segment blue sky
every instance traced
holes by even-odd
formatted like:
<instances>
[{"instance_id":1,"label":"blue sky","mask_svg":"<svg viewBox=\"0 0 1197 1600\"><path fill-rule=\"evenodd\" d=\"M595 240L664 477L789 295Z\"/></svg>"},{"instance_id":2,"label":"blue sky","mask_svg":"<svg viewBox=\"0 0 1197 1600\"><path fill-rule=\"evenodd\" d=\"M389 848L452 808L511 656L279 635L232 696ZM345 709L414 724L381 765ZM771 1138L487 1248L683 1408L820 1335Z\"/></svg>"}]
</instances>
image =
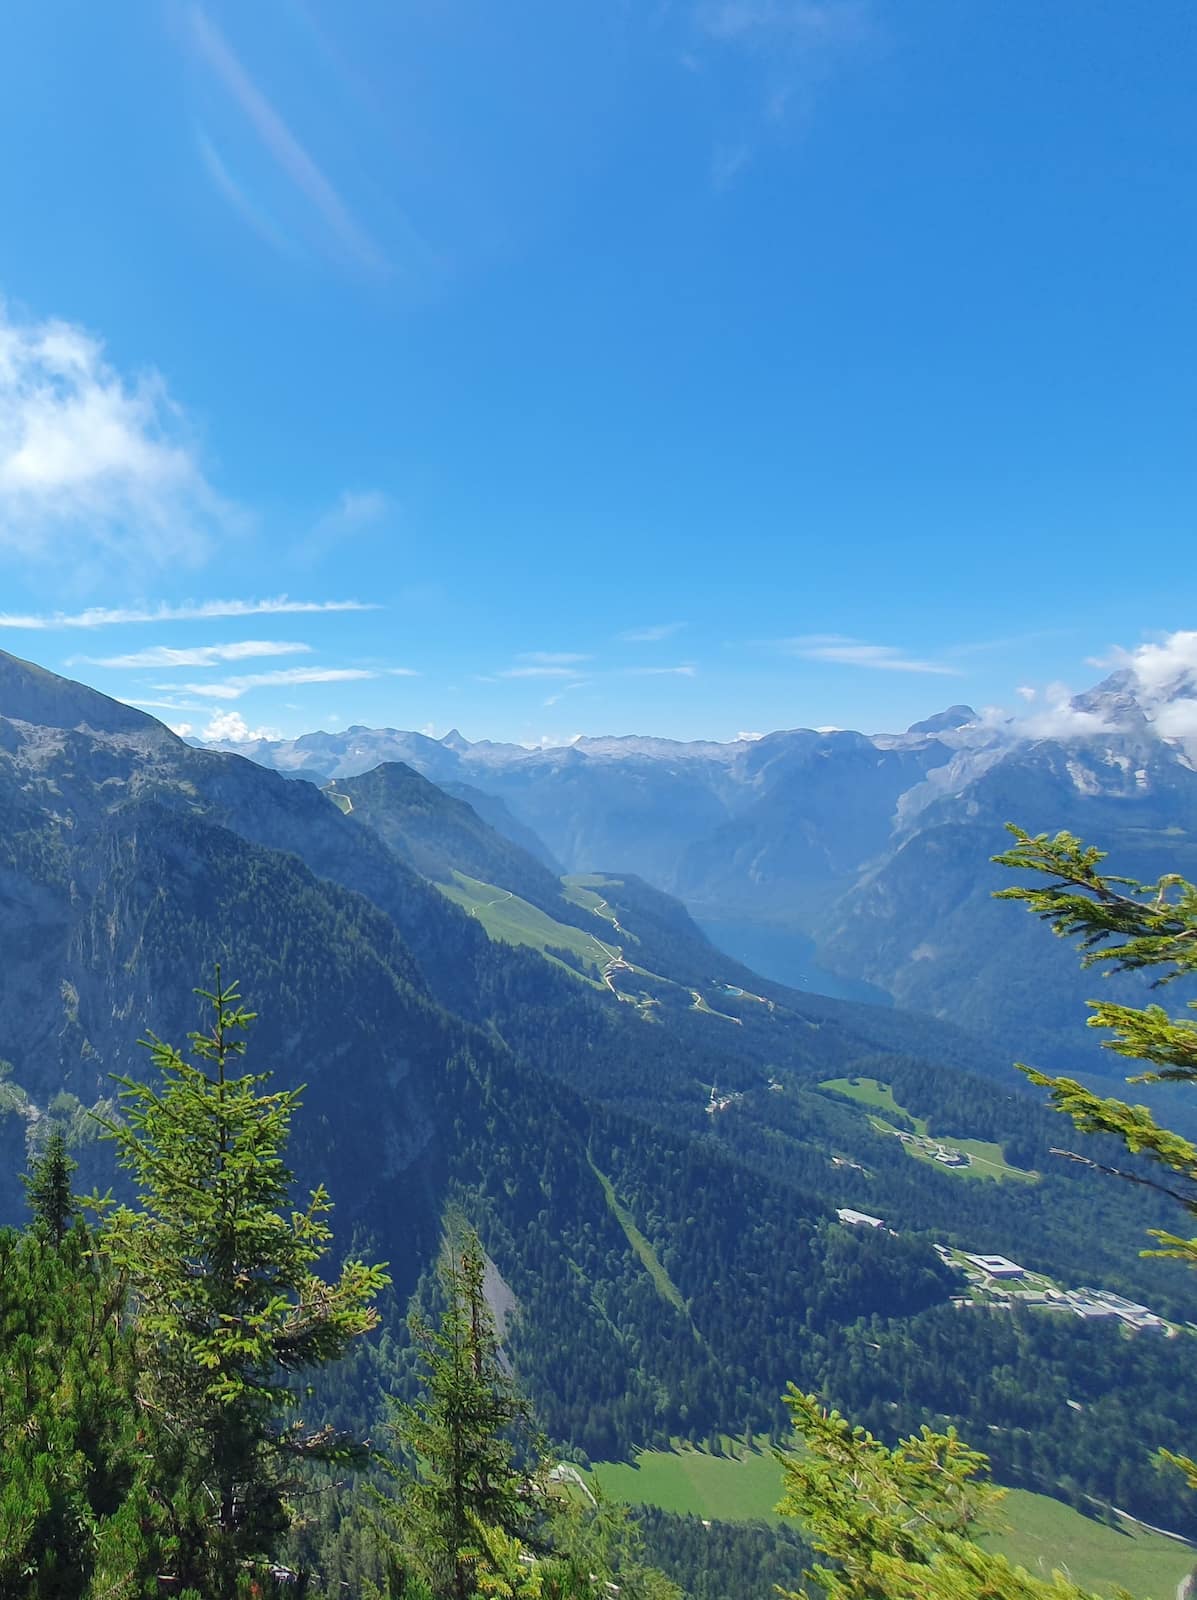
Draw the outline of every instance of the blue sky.
<instances>
[{"instance_id":1,"label":"blue sky","mask_svg":"<svg viewBox=\"0 0 1197 1600\"><path fill-rule=\"evenodd\" d=\"M1092 682L1109 650L1194 624L1197 345L1192 4L1062 0L507 0L78 5L46 0L9 11L0 69L0 645L199 729L298 731L363 722L529 741L628 731L715 737L797 724L899 727L950 701L1018 705L1018 686Z\"/></svg>"}]
</instances>

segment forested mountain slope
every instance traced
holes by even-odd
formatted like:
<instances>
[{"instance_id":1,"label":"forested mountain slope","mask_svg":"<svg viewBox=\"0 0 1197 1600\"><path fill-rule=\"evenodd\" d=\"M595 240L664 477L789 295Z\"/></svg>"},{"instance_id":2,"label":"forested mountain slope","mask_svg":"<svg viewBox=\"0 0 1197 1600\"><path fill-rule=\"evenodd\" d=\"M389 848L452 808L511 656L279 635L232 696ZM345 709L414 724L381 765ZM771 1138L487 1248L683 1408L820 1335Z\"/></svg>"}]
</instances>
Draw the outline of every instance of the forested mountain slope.
<instances>
[{"instance_id":1,"label":"forested mountain slope","mask_svg":"<svg viewBox=\"0 0 1197 1600\"><path fill-rule=\"evenodd\" d=\"M996 1381L1013 1354L990 1314L947 1305L959 1282L931 1244L1010 1252L1061 1281L1118 1287L1180 1319L1197 1313L1185 1275L1134 1259L1144 1228L1163 1216L1147 1197L1112 1191L1050 1162L1051 1120L1001 1076L998 1056L973 1062L968 1037L925 1020L793 993L722 958L678 905L629 874L546 882L544 866L402 770L362 785L348 815L318 789L230 755L190 748L151 720L5 657L0 705L0 1053L12 1066L0 1089L8 1216L19 1212L15 1169L51 1123L64 1124L92 1179L107 1182L83 1109L110 1093L109 1073L142 1070L139 1035L181 1036L196 1017L188 990L220 958L261 1013L253 1061L309 1088L295 1131L300 1179L329 1183L341 1238L368 1236L397 1278L396 1312L431 1260L449 1199L468 1208L515 1303L508 1345L552 1434L602 1457L672 1435L769 1427L790 1377L903 1423L947 1409L973 1431L1025 1414L1030 1401ZM1010 1314L1038 1421L996 1458L1019 1481L1114 1494L1114 1457L1140 1460L1176 1428L1183 1340L1148 1346L1098 1329L1101 1406L1079 1421L1067 1403L1071 1344L1033 1314ZM1002 1183L919 1159L833 1084L860 1075L894 1084L898 1101L939 1135L991 1141L1022 1176ZM1187 1507L1144 1478L1143 1507L1182 1520ZM841 1227L839 1206L876 1212L893 1231ZM934 1368L910 1359L928 1337L949 1353ZM547 912L509 886L473 876L484 868L537 895Z\"/></svg>"},{"instance_id":2,"label":"forested mountain slope","mask_svg":"<svg viewBox=\"0 0 1197 1600\"><path fill-rule=\"evenodd\" d=\"M1004 1050L1101 1072L1110 1066L1083 1032L1083 981L1066 949L1042 945L1029 925L1014 927L988 899L1000 876L987 859L1005 846L1004 823L1012 819L1033 832L1068 828L1116 853L1131 871L1149 878L1167 866L1184 871L1197 851L1197 746L1178 735L1197 700L1191 672L1163 685L1141 681L1129 667L1048 715L1019 722L954 706L896 735L801 729L723 744L640 738L583 738L566 747L546 750L362 728L240 747L254 759L284 771L342 778L386 760L403 760L438 784L467 782L502 804L521 830L531 829L568 873L629 872L682 899L722 943L774 977L804 990L860 982L906 1007L962 1023ZM1035 981L1034 1018L1027 1029L1027 981Z\"/></svg>"}]
</instances>

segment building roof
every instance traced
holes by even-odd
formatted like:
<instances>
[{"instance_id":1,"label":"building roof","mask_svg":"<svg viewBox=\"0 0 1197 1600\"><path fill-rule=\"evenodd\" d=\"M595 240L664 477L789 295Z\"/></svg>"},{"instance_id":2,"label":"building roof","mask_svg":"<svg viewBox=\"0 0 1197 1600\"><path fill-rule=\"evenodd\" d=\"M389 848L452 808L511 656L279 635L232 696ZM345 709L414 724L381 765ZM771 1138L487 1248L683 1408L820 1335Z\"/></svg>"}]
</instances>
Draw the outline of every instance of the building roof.
<instances>
[{"instance_id":1,"label":"building roof","mask_svg":"<svg viewBox=\"0 0 1197 1600\"><path fill-rule=\"evenodd\" d=\"M846 1225L864 1225L872 1227L884 1227L884 1222L880 1218L848 1208L839 1208L836 1213L839 1221Z\"/></svg>"}]
</instances>

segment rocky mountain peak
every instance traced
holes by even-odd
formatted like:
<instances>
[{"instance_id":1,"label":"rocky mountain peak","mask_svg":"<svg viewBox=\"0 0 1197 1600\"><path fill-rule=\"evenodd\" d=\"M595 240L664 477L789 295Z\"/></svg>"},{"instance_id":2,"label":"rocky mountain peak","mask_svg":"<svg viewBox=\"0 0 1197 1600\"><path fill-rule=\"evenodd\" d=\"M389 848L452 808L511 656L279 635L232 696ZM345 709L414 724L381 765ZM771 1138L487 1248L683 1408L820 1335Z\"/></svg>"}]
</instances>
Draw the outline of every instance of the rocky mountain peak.
<instances>
[{"instance_id":1,"label":"rocky mountain peak","mask_svg":"<svg viewBox=\"0 0 1197 1600\"><path fill-rule=\"evenodd\" d=\"M929 717L911 724L907 730L908 734L931 734L963 727L977 720L977 712L969 705L961 703L952 705L944 710Z\"/></svg>"}]
</instances>

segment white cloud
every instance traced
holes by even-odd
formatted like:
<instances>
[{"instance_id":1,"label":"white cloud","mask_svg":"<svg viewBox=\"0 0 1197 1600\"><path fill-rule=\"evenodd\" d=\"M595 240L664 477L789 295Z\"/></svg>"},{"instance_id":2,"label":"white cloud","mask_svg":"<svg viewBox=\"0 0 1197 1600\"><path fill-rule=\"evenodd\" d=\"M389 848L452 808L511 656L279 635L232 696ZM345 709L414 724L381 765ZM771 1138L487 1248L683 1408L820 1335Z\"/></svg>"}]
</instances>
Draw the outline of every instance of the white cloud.
<instances>
[{"instance_id":1,"label":"white cloud","mask_svg":"<svg viewBox=\"0 0 1197 1600\"><path fill-rule=\"evenodd\" d=\"M1016 723L1016 730L1020 736L1033 739L1074 739L1116 731L1116 725L1100 713L1081 710L1071 705L1070 699L1059 699Z\"/></svg>"},{"instance_id":2,"label":"white cloud","mask_svg":"<svg viewBox=\"0 0 1197 1600\"><path fill-rule=\"evenodd\" d=\"M632 643L646 643L659 642L674 636L687 625L681 622L671 622L628 629L616 636L621 642Z\"/></svg>"},{"instance_id":3,"label":"white cloud","mask_svg":"<svg viewBox=\"0 0 1197 1600\"><path fill-rule=\"evenodd\" d=\"M193 724L186 722L181 722L176 724L169 724L170 730L181 738L185 738L191 734L194 730Z\"/></svg>"},{"instance_id":4,"label":"white cloud","mask_svg":"<svg viewBox=\"0 0 1197 1600\"><path fill-rule=\"evenodd\" d=\"M777 641L786 653L808 660L885 671L959 676L959 669L937 662L913 658L897 647L866 642L842 635L828 634L813 634Z\"/></svg>"},{"instance_id":5,"label":"white cloud","mask_svg":"<svg viewBox=\"0 0 1197 1600\"><path fill-rule=\"evenodd\" d=\"M504 679L542 679L547 678L566 679L575 678L579 675L574 668L557 665L529 665L501 670L495 676Z\"/></svg>"},{"instance_id":6,"label":"white cloud","mask_svg":"<svg viewBox=\"0 0 1197 1600\"><path fill-rule=\"evenodd\" d=\"M520 661L534 664L556 666L570 666L593 659L591 655L566 652L531 651L533 652L522 652L517 656Z\"/></svg>"},{"instance_id":7,"label":"white cloud","mask_svg":"<svg viewBox=\"0 0 1197 1600\"><path fill-rule=\"evenodd\" d=\"M378 604L358 601L295 601L284 595L273 599L255 600L218 600L126 608L92 607L77 613L0 613L0 628L36 631L67 629L87 629L105 626L235 618L263 615L357 612L382 609Z\"/></svg>"},{"instance_id":8,"label":"white cloud","mask_svg":"<svg viewBox=\"0 0 1197 1600\"><path fill-rule=\"evenodd\" d=\"M1197 688L1197 630L1172 632L1161 640L1143 644L1130 651L1119 649L1114 652L1110 664L1130 669L1142 694L1152 702L1174 692L1179 688L1190 686Z\"/></svg>"},{"instance_id":9,"label":"white cloud","mask_svg":"<svg viewBox=\"0 0 1197 1600\"><path fill-rule=\"evenodd\" d=\"M311 652L312 647L307 643L276 641L242 641L223 644L189 647L154 646L132 653L104 658L76 657L66 664L73 665L80 663L110 669L207 667L238 660Z\"/></svg>"},{"instance_id":10,"label":"white cloud","mask_svg":"<svg viewBox=\"0 0 1197 1600\"><path fill-rule=\"evenodd\" d=\"M1073 690L1065 683L1057 681L1040 688L1028 685L1020 685L1016 693L1034 709L1012 713L1008 708L994 705L983 708L972 726L984 736L996 735L1017 740L1070 740L1118 732L1117 722L1101 710L1083 710L1074 705Z\"/></svg>"},{"instance_id":11,"label":"white cloud","mask_svg":"<svg viewBox=\"0 0 1197 1600\"><path fill-rule=\"evenodd\" d=\"M756 742L766 736L762 732L754 731L739 731L735 737L737 742Z\"/></svg>"},{"instance_id":12,"label":"white cloud","mask_svg":"<svg viewBox=\"0 0 1197 1600\"><path fill-rule=\"evenodd\" d=\"M553 735L541 735L538 739L521 741L521 747L530 750L538 750L567 747L575 744L585 736L580 731L565 738Z\"/></svg>"},{"instance_id":13,"label":"white cloud","mask_svg":"<svg viewBox=\"0 0 1197 1600\"><path fill-rule=\"evenodd\" d=\"M1197 630L1178 630L1130 649L1116 648L1106 658L1093 660L1091 665L1128 671L1131 677L1135 699L1158 735L1164 738L1197 739Z\"/></svg>"},{"instance_id":14,"label":"white cloud","mask_svg":"<svg viewBox=\"0 0 1197 1600\"><path fill-rule=\"evenodd\" d=\"M692 664L682 664L674 666L655 666L635 667L623 669L625 675L638 676L678 676L692 678L697 675L697 668Z\"/></svg>"},{"instance_id":15,"label":"white cloud","mask_svg":"<svg viewBox=\"0 0 1197 1600\"><path fill-rule=\"evenodd\" d=\"M278 731L265 727L251 729L239 712L215 712L199 737L207 743L222 743L243 744L261 740L276 739L282 737Z\"/></svg>"},{"instance_id":16,"label":"white cloud","mask_svg":"<svg viewBox=\"0 0 1197 1600\"><path fill-rule=\"evenodd\" d=\"M0 549L24 558L58 562L102 560L108 568L154 564L172 568L201 562L215 538L238 520L232 507L221 500L206 478L181 411L155 372L127 379L107 361L101 342L81 327L63 321L21 322L0 303Z\"/></svg>"},{"instance_id":17,"label":"white cloud","mask_svg":"<svg viewBox=\"0 0 1197 1600\"><path fill-rule=\"evenodd\" d=\"M1154 719L1155 730L1164 738L1197 739L1197 698L1186 697L1174 700L1160 707Z\"/></svg>"},{"instance_id":18,"label":"white cloud","mask_svg":"<svg viewBox=\"0 0 1197 1600\"><path fill-rule=\"evenodd\" d=\"M286 685L301 685L364 680L379 677L378 671L350 668L324 668L314 667L281 669L267 672L235 676L213 683L159 684L154 687L166 692L174 690L207 698L234 700L253 689Z\"/></svg>"}]
</instances>

